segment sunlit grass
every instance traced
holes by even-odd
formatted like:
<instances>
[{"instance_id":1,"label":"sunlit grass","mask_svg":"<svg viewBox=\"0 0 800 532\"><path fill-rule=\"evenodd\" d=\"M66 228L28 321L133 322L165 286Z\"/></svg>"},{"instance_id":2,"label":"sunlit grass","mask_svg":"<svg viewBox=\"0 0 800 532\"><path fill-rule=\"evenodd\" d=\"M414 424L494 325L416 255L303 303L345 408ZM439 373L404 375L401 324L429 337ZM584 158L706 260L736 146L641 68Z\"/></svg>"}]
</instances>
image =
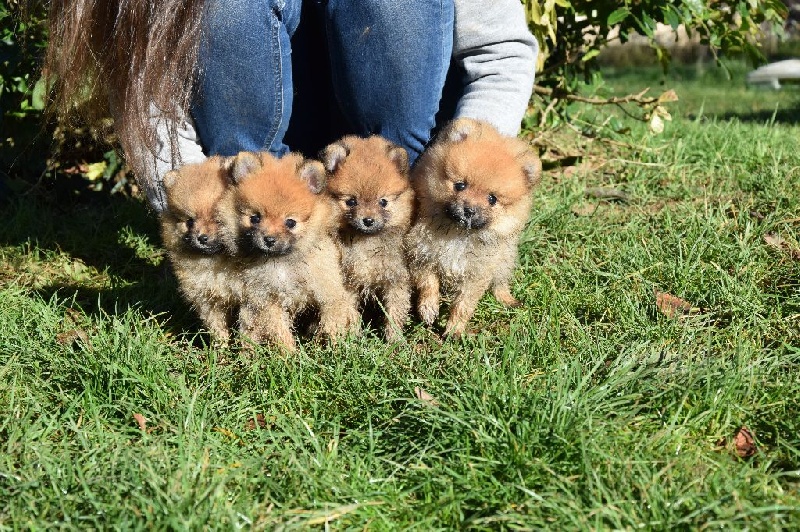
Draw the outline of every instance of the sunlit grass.
<instances>
[{"instance_id":1,"label":"sunlit grass","mask_svg":"<svg viewBox=\"0 0 800 532\"><path fill-rule=\"evenodd\" d=\"M305 341L297 355L210 349L164 267L155 222L140 202L121 199L77 209L22 196L5 208L0 242L0 528L200 528L329 526L340 529L477 528L793 528L800 519L800 243L800 156L795 122L746 119L742 93L710 106L717 78L672 83L682 102L661 136L631 121L633 151L599 152L574 169L550 171L537 191L531 221L522 238L520 264L513 288L524 307L510 310L485 297L473 321L474 334L462 342L444 342L416 322L407 332L407 344L387 345L371 334L330 348ZM736 456L734 436L743 425L754 434L758 453L746 460ZM656 292L674 295L692 308L670 318L656 305ZM606 80L620 93L636 90L649 80L631 74ZM792 109L781 94L758 92L765 108ZM602 199L584 192L596 186L623 192L624 201Z\"/></svg>"}]
</instances>

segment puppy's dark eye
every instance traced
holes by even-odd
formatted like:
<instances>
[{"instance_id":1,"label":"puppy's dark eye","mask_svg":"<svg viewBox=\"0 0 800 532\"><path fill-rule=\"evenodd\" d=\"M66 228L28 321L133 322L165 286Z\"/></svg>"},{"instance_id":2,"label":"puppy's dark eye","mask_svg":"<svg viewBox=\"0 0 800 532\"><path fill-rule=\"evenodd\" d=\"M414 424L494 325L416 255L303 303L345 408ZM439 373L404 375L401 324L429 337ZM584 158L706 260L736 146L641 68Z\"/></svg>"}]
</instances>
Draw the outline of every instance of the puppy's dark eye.
<instances>
[{"instance_id":1,"label":"puppy's dark eye","mask_svg":"<svg viewBox=\"0 0 800 532\"><path fill-rule=\"evenodd\" d=\"M495 195L491 194L489 194L487 199L490 206L491 205L492 206L496 204L497 203L497 199Z\"/></svg>"},{"instance_id":2,"label":"puppy's dark eye","mask_svg":"<svg viewBox=\"0 0 800 532\"><path fill-rule=\"evenodd\" d=\"M189 230L193 229L195 225L195 221L194 218L188 218L185 223L188 230Z\"/></svg>"},{"instance_id":3,"label":"puppy's dark eye","mask_svg":"<svg viewBox=\"0 0 800 532\"><path fill-rule=\"evenodd\" d=\"M458 192L465 190L467 188L467 184L464 182L455 182L453 186L454 190Z\"/></svg>"},{"instance_id":4,"label":"puppy's dark eye","mask_svg":"<svg viewBox=\"0 0 800 532\"><path fill-rule=\"evenodd\" d=\"M379 205L381 208L385 208L388 204L388 200L387 200L384 198L383 198L379 200Z\"/></svg>"},{"instance_id":5,"label":"puppy's dark eye","mask_svg":"<svg viewBox=\"0 0 800 532\"><path fill-rule=\"evenodd\" d=\"M355 207L357 204L358 203L356 199L354 198L349 198L345 201L345 205L349 207Z\"/></svg>"},{"instance_id":6,"label":"puppy's dark eye","mask_svg":"<svg viewBox=\"0 0 800 532\"><path fill-rule=\"evenodd\" d=\"M285 226L290 229L292 229L296 227L297 223L294 219L289 218L285 220Z\"/></svg>"},{"instance_id":7,"label":"puppy's dark eye","mask_svg":"<svg viewBox=\"0 0 800 532\"><path fill-rule=\"evenodd\" d=\"M254 214L250 216L250 220L251 224L256 225L260 223L261 219L261 218L260 214Z\"/></svg>"}]
</instances>

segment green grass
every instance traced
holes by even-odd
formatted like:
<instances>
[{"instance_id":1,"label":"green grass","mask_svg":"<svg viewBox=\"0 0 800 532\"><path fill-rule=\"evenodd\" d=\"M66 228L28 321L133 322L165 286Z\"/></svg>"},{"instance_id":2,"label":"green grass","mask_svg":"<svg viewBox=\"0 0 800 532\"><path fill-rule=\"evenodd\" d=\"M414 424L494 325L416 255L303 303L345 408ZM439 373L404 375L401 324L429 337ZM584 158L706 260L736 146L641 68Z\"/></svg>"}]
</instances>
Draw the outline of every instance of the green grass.
<instances>
[{"instance_id":1,"label":"green grass","mask_svg":"<svg viewBox=\"0 0 800 532\"><path fill-rule=\"evenodd\" d=\"M718 79L710 76L672 83L682 100L664 134L655 137L633 121L629 140L638 150L598 150L573 172L551 170L536 194L535 210L524 236L514 291L526 305L510 311L485 297L474 320L476 334L461 342L443 342L417 323L408 330L406 345L390 346L370 335L329 348L306 342L293 357L261 348L252 353L210 350L165 268L154 221L139 202L121 199L68 206L25 195L4 206L4 224L0 224L0 528L307 528L313 525L338 529L695 528L800 529L800 154L793 96L738 88L717 101ZM687 316L668 318L656 307L655 290L681 297L699 310ZM732 450L734 434L744 424L755 434L758 453L740 460ZM607 78L620 94L652 83L648 72ZM586 198L586 187L611 186L628 194L625 204ZM751 118L748 109L757 101L777 117ZM779 235L783 246L768 245L764 235ZM146 417L146 431L139 429L134 413ZM417 387L435 399L418 399Z\"/></svg>"}]
</instances>

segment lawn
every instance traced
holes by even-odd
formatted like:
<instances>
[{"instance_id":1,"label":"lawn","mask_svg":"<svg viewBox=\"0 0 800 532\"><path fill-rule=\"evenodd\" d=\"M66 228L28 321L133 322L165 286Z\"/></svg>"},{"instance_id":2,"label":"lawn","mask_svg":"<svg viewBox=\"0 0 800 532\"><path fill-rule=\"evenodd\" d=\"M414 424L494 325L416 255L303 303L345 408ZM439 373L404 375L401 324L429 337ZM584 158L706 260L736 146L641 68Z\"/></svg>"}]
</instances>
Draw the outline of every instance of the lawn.
<instances>
[{"instance_id":1,"label":"lawn","mask_svg":"<svg viewBox=\"0 0 800 532\"><path fill-rule=\"evenodd\" d=\"M603 93L625 94L651 85L655 90L675 89L681 101L669 106L673 118L660 136L620 114L630 132L613 143L585 142L574 165L549 169L535 195L535 206L521 244L520 265L513 289L524 307L508 310L485 296L473 321L474 334L461 341L441 341L436 331L412 323L405 344L387 345L371 333L329 348L306 340L294 356L263 348L251 352L211 350L190 310L179 298L160 249L156 223L141 202L121 197L70 200L47 194L20 194L2 206L4 223L0 225L0 529L51 528L229 528L438 529L733 528L800 529L800 93L746 90L737 69L731 82L712 66L704 73L677 70L664 81L657 71L608 72Z\"/></svg>"}]
</instances>

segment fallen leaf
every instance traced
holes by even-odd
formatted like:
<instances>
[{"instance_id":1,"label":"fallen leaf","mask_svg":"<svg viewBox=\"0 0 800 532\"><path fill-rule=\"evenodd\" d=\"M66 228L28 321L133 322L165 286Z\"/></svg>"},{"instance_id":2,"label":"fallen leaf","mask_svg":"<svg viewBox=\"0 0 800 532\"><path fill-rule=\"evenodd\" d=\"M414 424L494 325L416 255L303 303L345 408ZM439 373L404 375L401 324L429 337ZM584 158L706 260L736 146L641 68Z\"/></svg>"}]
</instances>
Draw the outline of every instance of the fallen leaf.
<instances>
[{"instance_id":1,"label":"fallen leaf","mask_svg":"<svg viewBox=\"0 0 800 532\"><path fill-rule=\"evenodd\" d=\"M146 432L147 432L147 426L146 428L147 420L142 414L138 413L134 413L133 416L139 427L141 431Z\"/></svg>"},{"instance_id":2,"label":"fallen leaf","mask_svg":"<svg viewBox=\"0 0 800 532\"><path fill-rule=\"evenodd\" d=\"M249 419L246 425L246 430L251 431L257 428L266 428L268 425L267 421L263 413L259 413L253 418Z\"/></svg>"},{"instance_id":3,"label":"fallen leaf","mask_svg":"<svg viewBox=\"0 0 800 532\"><path fill-rule=\"evenodd\" d=\"M654 112L650 119L649 124L650 130L655 134L661 134L664 130L664 122L661 117Z\"/></svg>"},{"instance_id":4,"label":"fallen leaf","mask_svg":"<svg viewBox=\"0 0 800 532\"><path fill-rule=\"evenodd\" d=\"M764 240L767 245L779 252L787 254L793 258L800 259L800 249L797 248L780 235L772 234L769 233L764 235Z\"/></svg>"},{"instance_id":5,"label":"fallen leaf","mask_svg":"<svg viewBox=\"0 0 800 532\"><path fill-rule=\"evenodd\" d=\"M658 98L658 103L663 103L674 102L679 100L677 93L671 89L661 94Z\"/></svg>"},{"instance_id":6,"label":"fallen leaf","mask_svg":"<svg viewBox=\"0 0 800 532\"><path fill-rule=\"evenodd\" d=\"M787 243L785 239L779 235L771 234L764 234L764 240L767 245L776 249L781 250Z\"/></svg>"},{"instance_id":7,"label":"fallen leaf","mask_svg":"<svg viewBox=\"0 0 800 532\"><path fill-rule=\"evenodd\" d=\"M757 446L756 448L754 437L752 433L746 426L742 426L738 430L734 437L734 443L736 454L741 458L749 458L757 453Z\"/></svg>"},{"instance_id":8,"label":"fallen leaf","mask_svg":"<svg viewBox=\"0 0 800 532\"><path fill-rule=\"evenodd\" d=\"M699 308L693 307L691 303L678 297L668 293L655 290L656 305L660 312L671 318L698 312Z\"/></svg>"},{"instance_id":9,"label":"fallen leaf","mask_svg":"<svg viewBox=\"0 0 800 532\"><path fill-rule=\"evenodd\" d=\"M91 181L94 181L102 177L105 171L106 171L107 163L105 160L100 162L87 164L86 169L83 173L86 178Z\"/></svg>"},{"instance_id":10,"label":"fallen leaf","mask_svg":"<svg viewBox=\"0 0 800 532\"><path fill-rule=\"evenodd\" d=\"M56 335L56 340L59 344L71 346L80 342L85 345L89 345L89 337L87 333L80 329L72 329Z\"/></svg>"},{"instance_id":11,"label":"fallen leaf","mask_svg":"<svg viewBox=\"0 0 800 532\"><path fill-rule=\"evenodd\" d=\"M438 406L439 402L434 397L421 387L415 387L414 389L415 395L418 399L432 406Z\"/></svg>"},{"instance_id":12,"label":"fallen leaf","mask_svg":"<svg viewBox=\"0 0 800 532\"><path fill-rule=\"evenodd\" d=\"M568 166L562 167L562 175L565 177L573 177L578 170L578 167L574 165L572 165Z\"/></svg>"},{"instance_id":13,"label":"fallen leaf","mask_svg":"<svg viewBox=\"0 0 800 532\"><path fill-rule=\"evenodd\" d=\"M585 217L593 215L598 209L598 205L591 203L586 203L579 205L575 205L571 208L571 212L576 215Z\"/></svg>"},{"instance_id":14,"label":"fallen leaf","mask_svg":"<svg viewBox=\"0 0 800 532\"><path fill-rule=\"evenodd\" d=\"M670 121L672 120L671 114L667 111L667 109L662 106L658 105L654 110L653 112L663 119L663 120Z\"/></svg>"},{"instance_id":15,"label":"fallen leaf","mask_svg":"<svg viewBox=\"0 0 800 532\"><path fill-rule=\"evenodd\" d=\"M239 441L241 443L243 439L232 431L223 427L215 427L211 430L222 434L230 439Z\"/></svg>"},{"instance_id":16,"label":"fallen leaf","mask_svg":"<svg viewBox=\"0 0 800 532\"><path fill-rule=\"evenodd\" d=\"M82 313L78 310L73 308L67 308L65 312L65 317L74 323L80 323L83 317Z\"/></svg>"}]
</instances>

